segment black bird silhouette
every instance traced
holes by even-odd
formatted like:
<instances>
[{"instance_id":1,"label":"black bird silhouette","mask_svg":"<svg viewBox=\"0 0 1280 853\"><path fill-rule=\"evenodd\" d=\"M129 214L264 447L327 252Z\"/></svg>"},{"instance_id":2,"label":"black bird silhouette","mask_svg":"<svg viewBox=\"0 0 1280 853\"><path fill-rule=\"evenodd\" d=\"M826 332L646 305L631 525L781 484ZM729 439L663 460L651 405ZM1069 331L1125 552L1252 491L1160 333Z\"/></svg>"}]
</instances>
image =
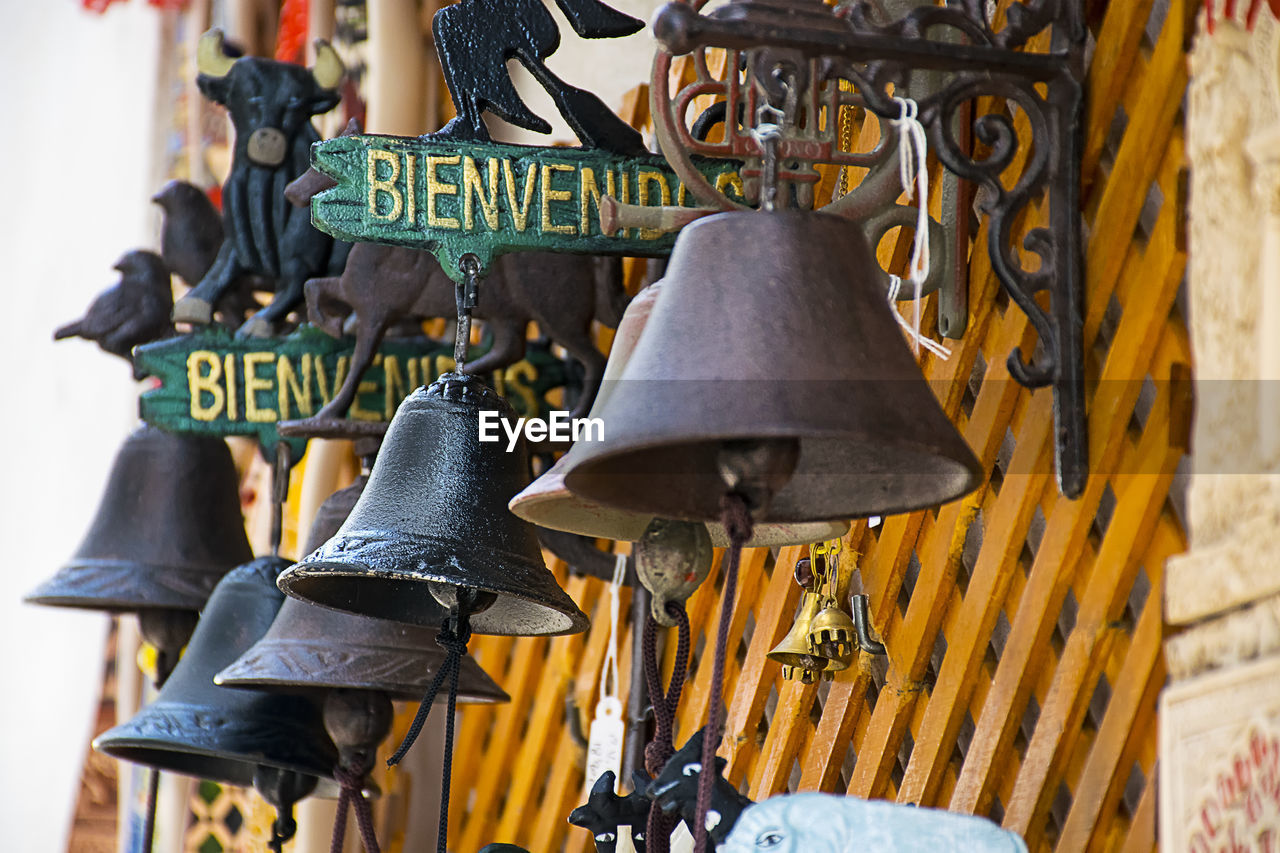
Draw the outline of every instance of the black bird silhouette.
<instances>
[{"instance_id":1,"label":"black bird silhouette","mask_svg":"<svg viewBox=\"0 0 1280 853\"><path fill-rule=\"evenodd\" d=\"M191 287L199 282L213 263L224 239L222 217L205 192L185 181L172 180L152 197L152 201L160 206L164 214L161 236L160 254L168 268Z\"/></svg>"},{"instance_id":2,"label":"black bird silhouette","mask_svg":"<svg viewBox=\"0 0 1280 853\"><path fill-rule=\"evenodd\" d=\"M481 116L486 108L506 121L529 130L548 134L552 127L523 103L509 76L506 61L516 57L549 93L557 108L583 144L627 154L647 153L641 135L615 115L596 95L563 82L547 68L545 61L560 45L560 35L554 19L541 0L461 0L438 11L433 19L434 41L457 116L434 135L487 141L490 137ZM643 28L643 22L596 0L555 0L577 34L583 38L609 38L629 35Z\"/></svg>"},{"instance_id":3,"label":"black bird silhouette","mask_svg":"<svg viewBox=\"0 0 1280 853\"><path fill-rule=\"evenodd\" d=\"M54 334L54 340L77 337L94 341L105 351L131 361L132 347L171 335L174 331L170 318L173 306L169 271L160 256L145 250L134 250L125 254L113 267L122 273L120 282L104 291L95 298L82 318L57 329Z\"/></svg>"}]
</instances>

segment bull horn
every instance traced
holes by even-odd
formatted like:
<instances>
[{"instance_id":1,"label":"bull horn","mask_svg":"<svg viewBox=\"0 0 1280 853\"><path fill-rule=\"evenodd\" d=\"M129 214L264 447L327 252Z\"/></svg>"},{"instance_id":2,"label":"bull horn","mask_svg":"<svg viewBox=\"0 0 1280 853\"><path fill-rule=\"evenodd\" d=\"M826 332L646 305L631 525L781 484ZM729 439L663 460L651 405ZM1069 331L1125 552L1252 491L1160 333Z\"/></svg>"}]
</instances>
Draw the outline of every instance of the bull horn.
<instances>
[{"instance_id":1,"label":"bull horn","mask_svg":"<svg viewBox=\"0 0 1280 853\"><path fill-rule=\"evenodd\" d=\"M325 39L316 39L314 43L316 54L316 62L311 72L317 84L324 89L335 89L345 74L345 66L334 48Z\"/></svg>"},{"instance_id":2,"label":"bull horn","mask_svg":"<svg viewBox=\"0 0 1280 853\"><path fill-rule=\"evenodd\" d=\"M230 70L236 59L227 54L224 47L224 34L219 28L212 28L202 35L198 43L197 56L197 68L199 73L206 76L219 78L224 77Z\"/></svg>"}]
</instances>

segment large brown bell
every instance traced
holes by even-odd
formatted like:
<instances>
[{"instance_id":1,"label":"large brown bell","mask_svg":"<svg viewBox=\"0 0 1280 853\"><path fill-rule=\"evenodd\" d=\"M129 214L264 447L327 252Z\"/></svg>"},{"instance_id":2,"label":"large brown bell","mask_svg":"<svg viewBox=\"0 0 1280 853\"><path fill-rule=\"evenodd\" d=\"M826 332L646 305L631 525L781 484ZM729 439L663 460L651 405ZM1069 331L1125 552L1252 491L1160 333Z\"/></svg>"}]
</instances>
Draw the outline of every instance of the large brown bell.
<instances>
[{"instance_id":1,"label":"large brown bell","mask_svg":"<svg viewBox=\"0 0 1280 853\"><path fill-rule=\"evenodd\" d=\"M240 512L237 476L229 450L222 439L172 434L145 424L128 436L117 455L95 518L70 562L25 598L32 603L131 613L158 608L195 611L202 608L217 582L229 569L253 559Z\"/></svg>"},{"instance_id":2,"label":"large brown bell","mask_svg":"<svg viewBox=\"0 0 1280 853\"><path fill-rule=\"evenodd\" d=\"M513 421L517 416L506 401L474 377L448 373L406 397L393 418L363 494L338 533L323 546L282 575L278 584L286 594L335 609L432 627L442 625L446 612L439 600L458 587L479 592L479 606L470 614L470 628L477 633L512 635L566 634L584 630L589 622L544 565L534 529L507 510L507 501L527 483L527 449L522 442L510 453L503 442L480 442L481 411L493 411Z\"/></svg>"},{"instance_id":3,"label":"large brown bell","mask_svg":"<svg viewBox=\"0 0 1280 853\"><path fill-rule=\"evenodd\" d=\"M721 518L721 497L759 458L770 499L755 507L757 521L788 523L882 515L941 504L970 492L983 478L979 463L945 415L920 372L874 276L876 261L855 223L825 214L794 211L721 213L688 225L680 234L648 326L601 411L605 440L583 445L581 458L564 479L570 490L593 502L663 517L707 521Z\"/></svg>"},{"instance_id":4,"label":"large brown bell","mask_svg":"<svg viewBox=\"0 0 1280 853\"><path fill-rule=\"evenodd\" d=\"M286 599L266 635L216 677L216 683L231 687L252 687L293 691L310 688L349 689L381 691L396 699L419 700L446 657L435 641L435 629L327 609L291 597ZM304 549L310 554L334 536L355 505L368 479L364 474L351 485L332 494L317 511ZM472 658L466 655L459 660L458 702L493 703L509 701L509 697Z\"/></svg>"},{"instance_id":5,"label":"large brown bell","mask_svg":"<svg viewBox=\"0 0 1280 853\"><path fill-rule=\"evenodd\" d=\"M585 455L586 443L579 440L552 467L511 500L510 509L519 516L540 526L596 538L639 541L654 517L652 513L637 512L592 501L570 491L565 485L565 477ZM663 283L658 281L643 290L631 300L617 328L599 392L587 418L599 418L611 390L615 387L646 325ZM848 528L848 521L826 521L814 523L782 524L758 524L747 546L766 546L806 543L840 537ZM728 546L728 537L721 523L709 523L708 528L713 546Z\"/></svg>"},{"instance_id":6,"label":"large brown bell","mask_svg":"<svg viewBox=\"0 0 1280 853\"><path fill-rule=\"evenodd\" d=\"M328 778L337 762L336 750L323 729L321 705L312 698L251 690L239 690L215 686L213 677L265 633L285 598L276 587L277 576L289 563L276 557L262 557L235 569L218 584L196 628L186 652L154 701L126 722L95 738L94 747L112 757L165 770L239 786L250 786L263 767Z\"/></svg>"}]
</instances>

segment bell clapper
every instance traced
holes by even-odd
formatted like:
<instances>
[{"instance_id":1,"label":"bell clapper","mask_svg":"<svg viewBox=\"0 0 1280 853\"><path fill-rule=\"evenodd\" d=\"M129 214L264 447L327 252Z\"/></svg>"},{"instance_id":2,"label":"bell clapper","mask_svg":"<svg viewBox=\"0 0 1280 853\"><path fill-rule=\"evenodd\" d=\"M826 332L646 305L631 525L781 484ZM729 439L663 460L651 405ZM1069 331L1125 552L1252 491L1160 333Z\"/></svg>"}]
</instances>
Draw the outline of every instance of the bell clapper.
<instances>
[{"instance_id":1,"label":"bell clapper","mask_svg":"<svg viewBox=\"0 0 1280 853\"><path fill-rule=\"evenodd\" d=\"M293 815L293 808L296 803L307 796L315 789L318 780L313 776L266 765L259 765L254 773L253 786L276 811L277 815L271 826L272 836L267 845L275 853L282 853L284 844L296 835L297 825Z\"/></svg>"},{"instance_id":2,"label":"bell clapper","mask_svg":"<svg viewBox=\"0 0 1280 853\"><path fill-rule=\"evenodd\" d=\"M369 802L364 794L366 777L373 764L376 748L390 732L394 711L390 698L385 692L371 690L333 689L325 697L323 717L326 730L339 751L339 762L334 774L341 787L333 829L334 844L338 846L345 835L348 804L355 811L359 831L367 853L379 853Z\"/></svg>"},{"instance_id":3,"label":"bell clapper","mask_svg":"<svg viewBox=\"0 0 1280 853\"><path fill-rule=\"evenodd\" d=\"M654 518L648 525L635 547L636 572L642 585L652 594L650 611L654 620L665 628L676 627L677 621L668 613L668 606L673 604L682 610L686 601L709 574L713 556L713 547L705 524Z\"/></svg>"}]
</instances>

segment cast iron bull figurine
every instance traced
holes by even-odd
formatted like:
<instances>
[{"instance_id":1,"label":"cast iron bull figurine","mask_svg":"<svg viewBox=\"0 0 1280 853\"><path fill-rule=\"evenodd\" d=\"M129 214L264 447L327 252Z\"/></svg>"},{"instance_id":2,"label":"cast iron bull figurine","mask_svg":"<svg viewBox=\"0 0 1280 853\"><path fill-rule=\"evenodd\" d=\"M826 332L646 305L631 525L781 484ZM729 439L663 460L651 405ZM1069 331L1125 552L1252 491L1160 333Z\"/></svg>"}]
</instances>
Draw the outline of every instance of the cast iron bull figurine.
<instances>
[{"instance_id":1,"label":"cast iron bull figurine","mask_svg":"<svg viewBox=\"0 0 1280 853\"><path fill-rule=\"evenodd\" d=\"M614 794L615 776L613 771L605 771L596 782L589 793L587 804L575 808L569 815L569 823L589 830L593 836L597 853L614 853L617 847L617 831L620 826L629 826L635 853L645 853L645 832L650 805L650 800L637 790L625 797Z\"/></svg>"},{"instance_id":2,"label":"cast iron bull figurine","mask_svg":"<svg viewBox=\"0 0 1280 853\"><path fill-rule=\"evenodd\" d=\"M302 301L304 282L310 277L340 272L348 246L313 228L308 211L301 211L285 202L285 184L308 169L310 145L320 139L309 118L331 110L341 100L337 87L345 70L335 51L325 42L317 42L317 62L313 69L256 57L232 57L225 50L221 31L212 29L201 38L198 51L199 87L206 98L227 108L236 132L231 170L223 190L223 219L225 238L214 263L197 285L175 305L174 320L200 324L211 323L214 303L245 274L257 275L277 292L271 303L251 317L237 332L241 335L259 336L273 333L273 326Z\"/></svg>"},{"instance_id":3,"label":"cast iron bull figurine","mask_svg":"<svg viewBox=\"0 0 1280 853\"><path fill-rule=\"evenodd\" d=\"M660 774L649 785L645 793L665 812L678 814L693 833L695 824L698 781L703 769L700 763L704 730L700 729L668 760ZM722 777L722 773L727 763L725 759L716 757L711 802L706 817L709 844L713 848L722 844L743 811L753 805L753 801L738 792L736 788Z\"/></svg>"}]
</instances>

